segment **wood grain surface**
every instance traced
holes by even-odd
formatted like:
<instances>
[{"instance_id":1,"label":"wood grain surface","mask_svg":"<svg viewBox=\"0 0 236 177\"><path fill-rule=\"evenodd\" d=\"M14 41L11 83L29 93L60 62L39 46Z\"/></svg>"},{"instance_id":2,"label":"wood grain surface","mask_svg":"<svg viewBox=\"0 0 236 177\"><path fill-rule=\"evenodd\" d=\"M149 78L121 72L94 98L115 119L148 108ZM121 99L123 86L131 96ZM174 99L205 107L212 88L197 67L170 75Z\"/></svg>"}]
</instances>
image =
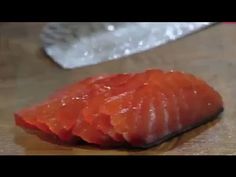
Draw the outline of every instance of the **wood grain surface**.
<instances>
[{"instance_id":1,"label":"wood grain surface","mask_svg":"<svg viewBox=\"0 0 236 177\"><path fill-rule=\"evenodd\" d=\"M133 55L120 60L108 62L92 66L71 70L63 70L50 60L42 51L39 36L44 23L0 23L0 154L46 154L111 155L182 155L236 154L236 79L236 25L232 24L219 24L187 37L151 50L138 54ZM87 145L81 145L71 146L60 144L27 132L19 127L15 126L13 114L16 110L36 103L44 99L57 88L89 76L105 73L114 73L140 71L146 69L155 67L165 69L177 69L194 74L205 80L220 92L223 97L225 105L225 110L220 119L211 122L173 139L158 146L145 150L117 149L102 149Z\"/></svg>"}]
</instances>

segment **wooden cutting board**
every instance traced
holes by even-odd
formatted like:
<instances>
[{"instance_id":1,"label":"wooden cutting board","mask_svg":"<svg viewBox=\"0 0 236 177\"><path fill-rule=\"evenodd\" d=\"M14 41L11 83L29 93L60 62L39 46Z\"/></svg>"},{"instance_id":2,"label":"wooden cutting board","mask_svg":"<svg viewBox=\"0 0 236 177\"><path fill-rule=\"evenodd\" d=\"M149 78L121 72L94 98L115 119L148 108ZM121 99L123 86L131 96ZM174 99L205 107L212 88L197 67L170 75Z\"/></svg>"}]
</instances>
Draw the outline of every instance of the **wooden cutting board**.
<instances>
[{"instance_id":1,"label":"wooden cutting board","mask_svg":"<svg viewBox=\"0 0 236 177\"><path fill-rule=\"evenodd\" d=\"M149 51L127 57L121 60L112 61L92 66L71 70L64 70L60 68L49 59L42 51L40 43L39 36L43 23L0 23L0 154L70 154L123 155L168 155L227 154L236 154L236 78L236 25L230 24L219 24L187 37ZM29 134L22 129L15 126L13 114L18 109L38 102L45 98L56 89L64 85L97 74L140 71L149 68L155 67L165 69L174 69L181 70L192 73L202 78L217 89L223 97L225 104L225 110L220 119L216 120L191 131L158 146L145 150L113 149L106 150L86 145L68 146L58 144L44 138L42 139L35 135Z\"/></svg>"}]
</instances>

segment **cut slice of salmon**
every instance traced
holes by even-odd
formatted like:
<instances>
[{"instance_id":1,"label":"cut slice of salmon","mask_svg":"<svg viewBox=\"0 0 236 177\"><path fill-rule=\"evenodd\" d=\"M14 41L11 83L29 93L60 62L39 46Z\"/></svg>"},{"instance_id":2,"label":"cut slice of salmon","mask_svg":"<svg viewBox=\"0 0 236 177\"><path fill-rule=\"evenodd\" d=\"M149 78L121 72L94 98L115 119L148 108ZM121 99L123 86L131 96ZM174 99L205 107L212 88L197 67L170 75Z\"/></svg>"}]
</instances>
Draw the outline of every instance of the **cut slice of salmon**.
<instances>
[{"instance_id":1,"label":"cut slice of salmon","mask_svg":"<svg viewBox=\"0 0 236 177\"><path fill-rule=\"evenodd\" d=\"M143 84L143 88L139 87L135 88L130 96L127 92L117 96L110 97L110 101L103 105L102 109L106 114L110 115L112 124L116 132L123 135L126 141L127 141L134 146L142 146L146 144L150 144L164 138L190 128L207 120L221 112L223 105L220 95L212 88L202 81L190 75L177 72L169 72L165 73L152 71L148 71L149 80L146 80ZM125 102L132 105L125 105ZM214 111L210 110L214 107ZM153 129L153 124L156 124ZM147 112L149 109L149 115ZM160 126L158 128L158 122ZM210 109L207 107L211 106Z\"/></svg>"},{"instance_id":2,"label":"cut slice of salmon","mask_svg":"<svg viewBox=\"0 0 236 177\"><path fill-rule=\"evenodd\" d=\"M82 81L72 84L57 91L41 104L21 110L15 114L16 124L26 128L37 129L51 135L55 135L61 140L70 142L73 138L77 137L89 143L96 144L102 146L113 146L127 144L137 147L148 147L159 143L167 139L199 125L216 117L219 113L223 111L223 102L220 94L205 82L195 76L177 71L165 72L157 69L153 69L139 73L106 75L95 77L91 77Z\"/></svg>"}]
</instances>

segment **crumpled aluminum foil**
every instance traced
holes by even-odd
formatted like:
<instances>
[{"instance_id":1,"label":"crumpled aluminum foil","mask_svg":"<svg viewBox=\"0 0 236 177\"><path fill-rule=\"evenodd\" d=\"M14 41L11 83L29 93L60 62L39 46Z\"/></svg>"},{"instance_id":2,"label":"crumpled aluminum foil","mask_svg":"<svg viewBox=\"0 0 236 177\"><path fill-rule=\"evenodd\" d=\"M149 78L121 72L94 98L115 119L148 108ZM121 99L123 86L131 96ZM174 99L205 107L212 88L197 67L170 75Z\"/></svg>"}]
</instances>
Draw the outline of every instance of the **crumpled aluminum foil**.
<instances>
[{"instance_id":1,"label":"crumpled aluminum foil","mask_svg":"<svg viewBox=\"0 0 236 177\"><path fill-rule=\"evenodd\" d=\"M69 69L91 65L110 60L119 59L122 57L147 50L177 39L213 24L210 22L194 22L192 23L188 22L184 23L168 22L164 23L154 22L142 22L124 23L90 22L92 23L85 22L79 23L48 23L43 29L41 36L43 47L47 54L58 64L65 69Z\"/></svg>"}]
</instances>

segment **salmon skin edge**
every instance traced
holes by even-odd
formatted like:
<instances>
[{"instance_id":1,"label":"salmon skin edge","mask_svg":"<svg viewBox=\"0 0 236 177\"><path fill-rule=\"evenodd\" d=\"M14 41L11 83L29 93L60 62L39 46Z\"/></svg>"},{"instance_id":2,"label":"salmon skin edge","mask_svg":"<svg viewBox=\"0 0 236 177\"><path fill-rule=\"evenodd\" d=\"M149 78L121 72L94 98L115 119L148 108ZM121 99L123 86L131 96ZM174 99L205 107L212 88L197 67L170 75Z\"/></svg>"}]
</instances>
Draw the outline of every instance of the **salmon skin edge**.
<instances>
[{"instance_id":1,"label":"salmon skin edge","mask_svg":"<svg viewBox=\"0 0 236 177\"><path fill-rule=\"evenodd\" d=\"M197 123L196 123L193 125L177 131L169 134L163 137L152 143L143 145L141 146L134 146L130 145L129 148L146 149L156 146L157 146L163 143L176 137L192 130L201 126L202 125L203 125L216 119L220 118L220 115L224 110L223 106L221 109L219 109L217 113L212 116Z\"/></svg>"}]
</instances>

